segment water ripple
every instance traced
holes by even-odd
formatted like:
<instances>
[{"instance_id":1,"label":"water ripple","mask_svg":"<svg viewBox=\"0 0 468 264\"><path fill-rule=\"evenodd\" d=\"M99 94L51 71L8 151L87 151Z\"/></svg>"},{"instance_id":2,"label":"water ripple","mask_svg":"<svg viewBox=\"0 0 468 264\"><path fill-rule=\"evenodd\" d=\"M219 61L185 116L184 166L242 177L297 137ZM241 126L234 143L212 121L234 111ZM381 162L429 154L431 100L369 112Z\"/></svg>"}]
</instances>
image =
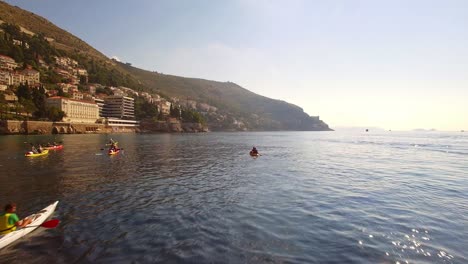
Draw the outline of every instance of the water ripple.
<instances>
[{"instance_id":1,"label":"water ripple","mask_svg":"<svg viewBox=\"0 0 468 264\"><path fill-rule=\"evenodd\" d=\"M0 147L6 151L0 152L0 192L2 201L15 200L20 206L20 216L35 211L54 200L61 200L55 216L62 220L57 229L40 231L2 251L2 258L11 263L23 263L26 258L32 262L85 263L309 263L466 263L468 239L464 232L468 222L468 185L466 181L468 146L468 136L452 133L369 133L361 134L290 132L268 133L218 133L183 135L114 135L125 150L118 155L109 157L99 149L108 138L104 135L79 135L59 136L65 143L65 149L37 159L24 159L24 141L51 141L49 136L28 137L15 136L0 138ZM252 159L247 152L255 145L263 155Z\"/></svg>"}]
</instances>

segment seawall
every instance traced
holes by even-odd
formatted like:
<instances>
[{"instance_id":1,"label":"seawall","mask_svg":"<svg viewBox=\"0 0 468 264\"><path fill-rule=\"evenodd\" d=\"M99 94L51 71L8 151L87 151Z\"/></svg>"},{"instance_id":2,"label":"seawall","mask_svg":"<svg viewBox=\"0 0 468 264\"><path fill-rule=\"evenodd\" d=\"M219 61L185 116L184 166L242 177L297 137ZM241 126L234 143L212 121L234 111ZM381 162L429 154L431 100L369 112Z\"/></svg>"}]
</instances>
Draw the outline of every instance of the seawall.
<instances>
[{"instance_id":1,"label":"seawall","mask_svg":"<svg viewBox=\"0 0 468 264\"><path fill-rule=\"evenodd\" d=\"M142 121L139 127L133 127L113 125L109 126L105 124L91 123L77 123L59 122L37 121L0 120L0 135L36 134L93 134L116 133L156 133L160 132L169 133L181 133L186 132L190 133L201 132L209 132L208 128L199 123L183 123L176 119L171 118L165 121Z\"/></svg>"},{"instance_id":2,"label":"seawall","mask_svg":"<svg viewBox=\"0 0 468 264\"><path fill-rule=\"evenodd\" d=\"M105 133L135 133L137 128L131 127L108 126L104 124L90 123L76 123L58 122L36 121L1 120L0 123L0 134L6 135L25 134L83 134L90 133L94 134Z\"/></svg>"}]
</instances>

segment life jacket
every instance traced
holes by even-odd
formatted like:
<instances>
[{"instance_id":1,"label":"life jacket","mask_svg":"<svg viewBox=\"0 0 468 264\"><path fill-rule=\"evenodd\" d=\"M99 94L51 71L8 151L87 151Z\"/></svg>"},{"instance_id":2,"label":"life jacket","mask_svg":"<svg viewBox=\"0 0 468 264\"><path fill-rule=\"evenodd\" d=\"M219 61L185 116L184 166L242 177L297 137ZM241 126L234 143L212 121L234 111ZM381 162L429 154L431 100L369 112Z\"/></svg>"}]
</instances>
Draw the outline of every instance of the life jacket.
<instances>
[{"instance_id":1,"label":"life jacket","mask_svg":"<svg viewBox=\"0 0 468 264\"><path fill-rule=\"evenodd\" d=\"M15 224L11 224L11 226L8 222L9 217L13 214L11 213L5 213L4 215L0 215L0 235L3 235L16 230L16 226Z\"/></svg>"}]
</instances>

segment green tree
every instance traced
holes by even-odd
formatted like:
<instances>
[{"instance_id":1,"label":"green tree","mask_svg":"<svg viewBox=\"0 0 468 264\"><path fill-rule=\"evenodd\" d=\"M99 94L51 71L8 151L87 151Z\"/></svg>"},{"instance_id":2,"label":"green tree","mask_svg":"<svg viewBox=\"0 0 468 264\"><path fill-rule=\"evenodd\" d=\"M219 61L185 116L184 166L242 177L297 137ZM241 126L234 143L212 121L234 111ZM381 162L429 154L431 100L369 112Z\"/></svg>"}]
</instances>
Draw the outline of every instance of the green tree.
<instances>
[{"instance_id":1,"label":"green tree","mask_svg":"<svg viewBox=\"0 0 468 264\"><path fill-rule=\"evenodd\" d=\"M41 75L41 82L46 83L59 83L62 81L62 77L54 71L50 69L49 69Z\"/></svg>"},{"instance_id":2,"label":"green tree","mask_svg":"<svg viewBox=\"0 0 468 264\"><path fill-rule=\"evenodd\" d=\"M24 56L23 51L20 46L14 46L11 50L9 54L14 60L18 62L22 62L24 60Z\"/></svg>"},{"instance_id":3,"label":"green tree","mask_svg":"<svg viewBox=\"0 0 468 264\"><path fill-rule=\"evenodd\" d=\"M172 103L170 109L170 116L175 118L180 119L181 117L181 109L179 107L175 106L174 107Z\"/></svg>"},{"instance_id":4,"label":"green tree","mask_svg":"<svg viewBox=\"0 0 468 264\"><path fill-rule=\"evenodd\" d=\"M50 120L55 122L60 121L66 116L65 112L61 111L61 110L54 106L52 106L47 108L47 116L49 119Z\"/></svg>"},{"instance_id":5,"label":"green tree","mask_svg":"<svg viewBox=\"0 0 468 264\"><path fill-rule=\"evenodd\" d=\"M201 114L193 110L186 109L182 109L181 114L182 120L185 122L189 122L205 124L206 122L206 121Z\"/></svg>"},{"instance_id":6,"label":"green tree","mask_svg":"<svg viewBox=\"0 0 468 264\"><path fill-rule=\"evenodd\" d=\"M6 99L5 100L5 96L2 92L2 94L0 94L0 117L2 120L6 119L7 114L8 110L8 105Z\"/></svg>"},{"instance_id":7,"label":"green tree","mask_svg":"<svg viewBox=\"0 0 468 264\"><path fill-rule=\"evenodd\" d=\"M88 79L87 76L81 75L80 78L80 84L86 84Z\"/></svg>"},{"instance_id":8,"label":"green tree","mask_svg":"<svg viewBox=\"0 0 468 264\"><path fill-rule=\"evenodd\" d=\"M65 93L62 88L59 88L58 91L57 96L65 97L70 98L71 98L71 95L69 93Z\"/></svg>"},{"instance_id":9,"label":"green tree","mask_svg":"<svg viewBox=\"0 0 468 264\"><path fill-rule=\"evenodd\" d=\"M102 88L103 87L99 87L97 88L96 89L96 94L100 94L98 93L109 95L113 95L113 91L108 87Z\"/></svg>"},{"instance_id":10,"label":"green tree","mask_svg":"<svg viewBox=\"0 0 468 264\"><path fill-rule=\"evenodd\" d=\"M163 112L161 111L160 111L157 117L157 120L164 120L165 117Z\"/></svg>"},{"instance_id":11,"label":"green tree","mask_svg":"<svg viewBox=\"0 0 468 264\"><path fill-rule=\"evenodd\" d=\"M19 38L22 34L20 28L17 26L13 24L7 23L5 23L1 25L1 27L5 32L6 33L14 37L15 37Z\"/></svg>"},{"instance_id":12,"label":"green tree","mask_svg":"<svg viewBox=\"0 0 468 264\"><path fill-rule=\"evenodd\" d=\"M27 83L24 83L19 85L16 91L16 94L19 100L20 99L30 100L32 99L32 95Z\"/></svg>"},{"instance_id":13,"label":"green tree","mask_svg":"<svg viewBox=\"0 0 468 264\"><path fill-rule=\"evenodd\" d=\"M28 116L32 113L37 110L37 109L32 99L28 99L20 98L19 101L23 108L22 109L27 115Z\"/></svg>"},{"instance_id":14,"label":"green tree","mask_svg":"<svg viewBox=\"0 0 468 264\"><path fill-rule=\"evenodd\" d=\"M32 91L32 99L35 106L37 110L34 113L34 117L37 118L43 118L47 117L46 101L47 97L45 90L43 86L42 86L38 88L34 88Z\"/></svg>"},{"instance_id":15,"label":"green tree","mask_svg":"<svg viewBox=\"0 0 468 264\"><path fill-rule=\"evenodd\" d=\"M136 97L135 100L135 117L139 120L146 119L150 119L157 120L158 118L158 110L156 105L152 104L144 99L143 97Z\"/></svg>"}]
</instances>

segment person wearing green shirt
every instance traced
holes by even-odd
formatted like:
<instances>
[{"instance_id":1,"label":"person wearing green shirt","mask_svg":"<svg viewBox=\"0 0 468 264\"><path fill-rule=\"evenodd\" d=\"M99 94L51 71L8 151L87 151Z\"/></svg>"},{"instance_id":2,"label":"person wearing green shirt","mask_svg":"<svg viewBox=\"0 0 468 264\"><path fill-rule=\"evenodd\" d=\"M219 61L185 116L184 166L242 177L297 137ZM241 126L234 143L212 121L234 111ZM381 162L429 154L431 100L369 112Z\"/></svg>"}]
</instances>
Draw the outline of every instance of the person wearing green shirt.
<instances>
[{"instance_id":1,"label":"person wearing green shirt","mask_svg":"<svg viewBox=\"0 0 468 264\"><path fill-rule=\"evenodd\" d=\"M17 227L21 228L31 223L33 219L26 218L20 221L16 213L16 209L17 207L15 203L10 203L5 206L5 212L2 214L0 214L0 235L4 235L16 230Z\"/></svg>"}]
</instances>

